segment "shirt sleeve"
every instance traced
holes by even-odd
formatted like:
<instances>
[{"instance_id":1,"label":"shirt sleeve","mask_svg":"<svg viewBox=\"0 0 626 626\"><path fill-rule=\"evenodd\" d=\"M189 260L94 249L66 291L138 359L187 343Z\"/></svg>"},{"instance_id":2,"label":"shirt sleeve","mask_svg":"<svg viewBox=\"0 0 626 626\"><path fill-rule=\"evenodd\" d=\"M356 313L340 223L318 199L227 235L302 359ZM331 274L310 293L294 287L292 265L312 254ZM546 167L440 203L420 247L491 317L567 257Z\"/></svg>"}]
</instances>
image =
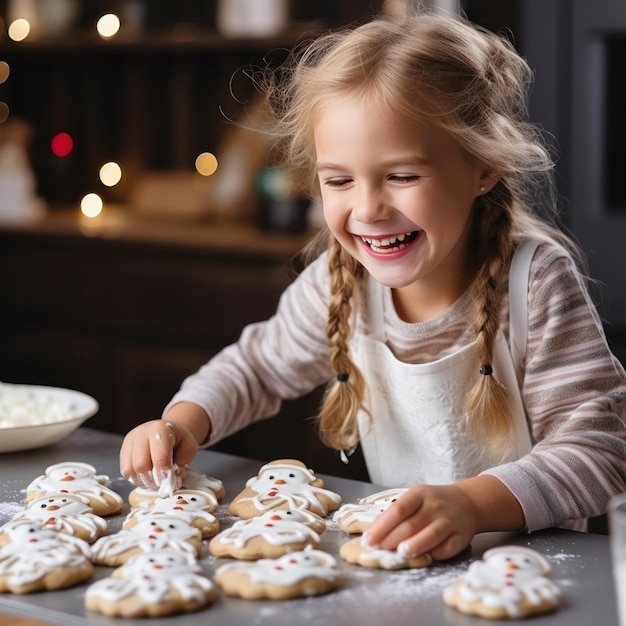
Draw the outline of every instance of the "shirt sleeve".
<instances>
[{"instance_id":1,"label":"shirt sleeve","mask_svg":"<svg viewBox=\"0 0 626 626\"><path fill-rule=\"evenodd\" d=\"M523 507L528 532L554 526L564 526L571 520L597 516L605 512L609 498L626 490L626 378L623 367L609 349L598 314L571 258L553 247L540 246L532 263L529 285L529 317L528 344L522 393L535 445L530 453L517 461L501 465L485 472L498 478L511 490Z\"/></svg>"},{"instance_id":2,"label":"shirt sleeve","mask_svg":"<svg viewBox=\"0 0 626 626\"><path fill-rule=\"evenodd\" d=\"M174 404L183 401L195 403L203 408L210 417L212 428L210 439L204 445L211 445L255 421L278 414L282 400L302 396L330 379L329 347L325 332L328 309L329 284L326 258L324 254L303 271L282 294L276 312L270 319L245 327L238 341L222 350L196 372L184 380L181 387L165 408L163 414Z\"/></svg>"}]
</instances>

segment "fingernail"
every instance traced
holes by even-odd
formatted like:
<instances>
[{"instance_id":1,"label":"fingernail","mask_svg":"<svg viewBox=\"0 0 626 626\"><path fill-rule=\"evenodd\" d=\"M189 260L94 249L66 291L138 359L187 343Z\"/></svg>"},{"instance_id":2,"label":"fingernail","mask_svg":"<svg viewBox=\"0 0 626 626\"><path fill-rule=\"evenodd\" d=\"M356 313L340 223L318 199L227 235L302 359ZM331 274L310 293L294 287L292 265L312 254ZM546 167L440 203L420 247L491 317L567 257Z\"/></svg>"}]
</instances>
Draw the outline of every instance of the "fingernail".
<instances>
[{"instance_id":1,"label":"fingernail","mask_svg":"<svg viewBox=\"0 0 626 626\"><path fill-rule=\"evenodd\" d=\"M142 473L137 476L140 486L150 490L156 490L156 485L151 474L146 473Z\"/></svg>"},{"instance_id":2,"label":"fingernail","mask_svg":"<svg viewBox=\"0 0 626 626\"><path fill-rule=\"evenodd\" d=\"M404 541L399 544L397 548L397 552L404 558L410 558L416 556L413 551L411 551L408 541Z\"/></svg>"},{"instance_id":3,"label":"fingernail","mask_svg":"<svg viewBox=\"0 0 626 626\"><path fill-rule=\"evenodd\" d=\"M172 475L173 474L172 469L161 469L158 473L158 478L157 483L161 483L170 479Z\"/></svg>"},{"instance_id":4,"label":"fingernail","mask_svg":"<svg viewBox=\"0 0 626 626\"><path fill-rule=\"evenodd\" d=\"M372 549L377 547L370 542L370 538L367 532L364 532L361 538L361 546L367 549Z\"/></svg>"}]
</instances>

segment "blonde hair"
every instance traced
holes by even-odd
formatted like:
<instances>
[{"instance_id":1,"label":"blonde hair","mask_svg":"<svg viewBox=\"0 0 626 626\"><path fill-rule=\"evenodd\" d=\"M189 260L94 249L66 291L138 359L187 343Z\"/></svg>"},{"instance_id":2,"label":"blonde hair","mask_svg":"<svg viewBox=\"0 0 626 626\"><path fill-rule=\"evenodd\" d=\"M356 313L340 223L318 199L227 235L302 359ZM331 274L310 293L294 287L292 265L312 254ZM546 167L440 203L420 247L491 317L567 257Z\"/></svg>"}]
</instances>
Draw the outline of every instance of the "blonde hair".
<instances>
[{"instance_id":1,"label":"blonde hair","mask_svg":"<svg viewBox=\"0 0 626 626\"><path fill-rule=\"evenodd\" d=\"M491 190L476 200L472 237L474 274L470 287L475 305L473 324L480 363L491 364L496 333L499 327L502 298L514 249L521 238L532 237L556 241L578 257L575 247L556 227L534 215L539 204L556 209L556 194L553 182L553 160L538 129L528 121L527 101L532 71L508 40L458 17L424 13L411 16L381 16L354 29L327 33L295 53L293 64L281 67L280 82L270 85L268 101L275 116L278 147L313 195L318 193L314 159L313 126L318 115L336 99L345 95L366 98L390 114L427 123L450 134L467 157L497 174L499 180ZM327 331L332 369L348 380L330 381L319 417L320 434L327 444L338 449L352 449L358 442L357 411L364 407L365 387L364 379L349 354L351 304L366 276L364 270L325 230L316 241L327 243L331 290ZM506 391L492 375L481 375L465 401L469 428L493 448L504 451L513 425Z\"/></svg>"}]
</instances>

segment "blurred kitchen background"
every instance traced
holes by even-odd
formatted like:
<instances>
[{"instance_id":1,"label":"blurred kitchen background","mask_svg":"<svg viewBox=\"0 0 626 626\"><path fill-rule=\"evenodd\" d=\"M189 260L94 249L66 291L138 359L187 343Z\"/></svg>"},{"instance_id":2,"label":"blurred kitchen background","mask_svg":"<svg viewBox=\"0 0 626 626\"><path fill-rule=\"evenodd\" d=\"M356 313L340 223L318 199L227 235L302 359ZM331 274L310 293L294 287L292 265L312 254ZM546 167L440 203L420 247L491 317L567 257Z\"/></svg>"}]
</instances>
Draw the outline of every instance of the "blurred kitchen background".
<instances>
[{"instance_id":1,"label":"blurred kitchen background","mask_svg":"<svg viewBox=\"0 0 626 626\"><path fill-rule=\"evenodd\" d=\"M277 64L291 47L323 30L365 20L383 8L383 0L25 0L0 0L0 381L65 386L95 395L102 409L87 425L120 433L145 420L155 418L183 379L223 346L235 340L246 323L268 317L296 268L290 262L319 219L318 210L299 197L287 175L272 164L267 142L250 128L260 114L249 73L266 62ZM573 233L588 254L596 301L612 346L622 361L626 361L626 244L626 186L624 182L626 131L626 2L618 0L438 0L442 9L461 8L472 20L498 32L506 32L537 73L530 110L560 154L558 167L563 227ZM280 417L254 426L222 443L218 448L262 460L284 456L303 458L317 470L361 477L359 459L346 468L317 442L312 423L319 397L319 393L286 405Z\"/></svg>"}]
</instances>

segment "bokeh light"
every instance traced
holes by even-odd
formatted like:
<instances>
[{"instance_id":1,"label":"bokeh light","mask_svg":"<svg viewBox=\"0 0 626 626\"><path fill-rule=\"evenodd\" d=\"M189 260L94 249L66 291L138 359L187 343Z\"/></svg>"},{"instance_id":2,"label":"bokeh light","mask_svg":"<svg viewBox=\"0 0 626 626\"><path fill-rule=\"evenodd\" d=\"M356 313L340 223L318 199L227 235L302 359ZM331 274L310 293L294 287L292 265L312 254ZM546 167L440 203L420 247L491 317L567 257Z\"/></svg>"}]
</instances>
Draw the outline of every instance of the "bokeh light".
<instances>
[{"instance_id":1,"label":"bokeh light","mask_svg":"<svg viewBox=\"0 0 626 626\"><path fill-rule=\"evenodd\" d=\"M68 156L72 152L74 143L71 135L65 132L55 134L51 141L51 148L54 155L62 158Z\"/></svg>"},{"instance_id":2,"label":"bokeh light","mask_svg":"<svg viewBox=\"0 0 626 626\"><path fill-rule=\"evenodd\" d=\"M210 176L215 173L218 167L218 162L216 157L212 153L206 152L201 154L196 158L195 165L197 172L204 176Z\"/></svg>"},{"instance_id":3,"label":"bokeh light","mask_svg":"<svg viewBox=\"0 0 626 626\"><path fill-rule=\"evenodd\" d=\"M115 162L107 162L99 169L99 177L101 182L108 187L112 187L120 182L122 175L121 167Z\"/></svg>"},{"instance_id":4,"label":"bokeh light","mask_svg":"<svg viewBox=\"0 0 626 626\"><path fill-rule=\"evenodd\" d=\"M0 84L5 82L8 78L10 73L10 67L8 63L4 61L0 61Z\"/></svg>"},{"instance_id":5,"label":"bokeh light","mask_svg":"<svg viewBox=\"0 0 626 626\"><path fill-rule=\"evenodd\" d=\"M95 218L102 212L103 206L103 202L100 196L95 193L88 193L81 199L80 207L82 214L86 217L91 218Z\"/></svg>"},{"instance_id":6,"label":"bokeh light","mask_svg":"<svg viewBox=\"0 0 626 626\"><path fill-rule=\"evenodd\" d=\"M17 42L22 41L27 38L30 33L30 24L27 19L20 18L13 21L9 26L8 31L8 35L12 40Z\"/></svg>"},{"instance_id":7,"label":"bokeh light","mask_svg":"<svg viewBox=\"0 0 626 626\"><path fill-rule=\"evenodd\" d=\"M0 101L0 124L4 122L8 119L10 111L9 110L9 106L4 102Z\"/></svg>"},{"instance_id":8,"label":"bokeh light","mask_svg":"<svg viewBox=\"0 0 626 626\"><path fill-rule=\"evenodd\" d=\"M120 30L120 21L117 15L113 14L106 14L99 18L96 27L98 33L101 37L106 39L114 36Z\"/></svg>"}]
</instances>

